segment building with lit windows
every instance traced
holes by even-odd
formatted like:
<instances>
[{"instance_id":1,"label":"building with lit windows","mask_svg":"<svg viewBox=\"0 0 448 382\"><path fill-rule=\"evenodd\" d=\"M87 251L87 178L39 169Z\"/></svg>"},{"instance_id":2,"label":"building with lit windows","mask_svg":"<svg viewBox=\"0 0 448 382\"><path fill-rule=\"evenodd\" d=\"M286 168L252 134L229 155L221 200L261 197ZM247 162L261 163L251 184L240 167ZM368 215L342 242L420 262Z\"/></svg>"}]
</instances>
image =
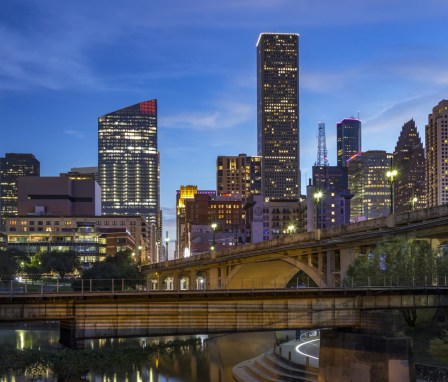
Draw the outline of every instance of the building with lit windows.
<instances>
[{"instance_id":1,"label":"building with lit windows","mask_svg":"<svg viewBox=\"0 0 448 382\"><path fill-rule=\"evenodd\" d=\"M219 250L223 249L230 245L237 245L245 242L245 214L241 197L231 196L216 196L216 191L200 191L196 190L192 197L183 197L183 212L182 223L184 227L181 235L177 239L182 242L177 245L184 251L177 257L185 257L214 249ZM178 216L178 225L180 220Z\"/></svg>"},{"instance_id":2,"label":"building with lit windows","mask_svg":"<svg viewBox=\"0 0 448 382\"><path fill-rule=\"evenodd\" d=\"M390 213L391 199L391 187L386 174L391 168L392 154L379 150L373 150L359 153L347 160L349 189L354 196L351 200L350 211L350 217L352 221L357 221L371 219L386 216Z\"/></svg>"},{"instance_id":3,"label":"building with lit windows","mask_svg":"<svg viewBox=\"0 0 448 382\"><path fill-rule=\"evenodd\" d=\"M216 169L217 179L217 195L240 195L244 200L251 194L261 194L261 157L257 156L248 156L245 154L240 154L237 156L218 156L217 159Z\"/></svg>"},{"instance_id":4,"label":"building with lit windows","mask_svg":"<svg viewBox=\"0 0 448 382\"><path fill-rule=\"evenodd\" d=\"M176 248L174 258L182 258L190 256L190 249L187 229L186 208L186 203L189 201L194 201L196 194L205 195L211 198L216 197L216 191L212 190L198 190L197 185L189 185L185 186L181 186L179 190L176 191ZM197 218L204 222L205 217L197 215ZM206 208L205 210L204 215L208 213Z\"/></svg>"},{"instance_id":5,"label":"building with lit windows","mask_svg":"<svg viewBox=\"0 0 448 382\"><path fill-rule=\"evenodd\" d=\"M89 179L93 179L97 181L99 183L98 171L98 167L96 166L93 166L89 167L85 167L71 168L69 172L65 173L60 173L60 176L66 176L74 180Z\"/></svg>"},{"instance_id":6,"label":"building with lit windows","mask_svg":"<svg viewBox=\"0 0 448 382\"><path fill-rule=\"evenodd\" d=\"M393 154L393 167L398 173L393 185L394 189L394 213L406 212L427 207L426 206L425 160L425 151L414 120L410 120L403 125L402 129Z\"/></svg>"},{"instance_id":7,"label":"building with lit windows","mask_svg":"<svg viewBox=\"0 0 448 382\"><path fill-rule=\"evenodd\" d=\"M106 215L142 215L148 223L154 225L157 230L157 247L160 248L161 238L159 213L160 207L159 158L157 140L157 100L149 100L101 116L98 120L98 161L99 181L102 193L102 213ZM153 253L151 257L152 261L158 261L159 254Z\"/></svg>"},{"instance_id":8,"label":"building with lit windows","mask_svg":"<svg viewBox=\"0 0 448 382\"><path fill-rule=\"evenodd\" d=\"M288 33L262 33L259 37L257 44L257 135L258 155L262 157L262 193L267 200L274 199L299 199L301 187L299 144L299 98L298 94L299 76L299 35Z\"/></svg>"},{"instance_id":9,"label":"building with lit windows","mask_svg":"<svg viewBox=\"0 0 448 382\"><path fill-rule=\"evenodd\" d=\"M51 215L74 216L94 216L101 215L101 191L99 185L94 179L72 178L63 175L58 177L21 177L18 181L18 215Z\"/></svg>"},{"instance_id":10,"label":"building with lit windows","mask_svg":"<svg viewBox=\"0 0 448 382\"><path fill-rule=\"evenodd\" d=\"M307 187L307 198L308 212L307 231L312 231L318 228L322 229L350 223L350 201L353 196L349 191L348 186L348 171L347 167L333 166L312 166L312 182ZM319 197L316 196L320 193Z\"/></svg>"},{"instance_id":11,"label":"building with lit windows","mask_svg":"<svg viewBox=\"0 0 448 382\"><path fill-rule=\"evenodd\" d=\"M304 199L294 200L287 199L283 200L275 200L267 201L260 195L251 195L245 205L246 223L246 241L252 243L256 243L273 239L297 233L304 232L305 228L304 217L303 212L304 208L303 203Z\"/></svg>"},{"instance_id":12,"label":"building with lit windows","mask_svg":"<svg viewBox=\"0 0 448 382\"><path fill-rule=\"evenodd\" d=\"M4 158L0 158L0 230L4 232L5 226L4 218L18 215L18 179L22 176L40 176L40 163L33 154L25 154L7 153Z\"/></svg>"},{"instance_id":13,"label":"building with lit windows","mask_svg":"<svg viewBox=\"0 0 448 382\"><path fill-rule=\"evenodd\" d=\"M103 260L107 256L112 256L121 250L130 249L135 255L137 260L144 264L150 262L146 248L148 248L147 224L144 218L140 216L120 216L114 215L104 216L61 216L47 215L49 216L20 216L6 219L6 228L7 246L14 246L31 255L44 251L59 250L57 251L73 250L81 256L81 260L85 263Z\"/></svg>"},{"instance_id":14,"label":"building with lit windows","mask_svg":"<svg viewBox=\"0 0 448 382\"><path fill-rule=\"evenodd\" d=\"M431 207L448 203L448 100L441 100L438 105L433 108L432 112L428 117L428 123L425 129L426 163L426 182L427 206Z\"/></svg>"},{"instance_id":15,"label":"building with lit windows","mask_svg":"<svg viewBox=\"0 0 448 382\"><path fill-rule=\"evenodd\" d=\"M361 151L361 122L359 119L351 118L347 118L337 123L337 166L344 167L346 166L346 162L354 155Z\"/></svg>"}]
</instances>

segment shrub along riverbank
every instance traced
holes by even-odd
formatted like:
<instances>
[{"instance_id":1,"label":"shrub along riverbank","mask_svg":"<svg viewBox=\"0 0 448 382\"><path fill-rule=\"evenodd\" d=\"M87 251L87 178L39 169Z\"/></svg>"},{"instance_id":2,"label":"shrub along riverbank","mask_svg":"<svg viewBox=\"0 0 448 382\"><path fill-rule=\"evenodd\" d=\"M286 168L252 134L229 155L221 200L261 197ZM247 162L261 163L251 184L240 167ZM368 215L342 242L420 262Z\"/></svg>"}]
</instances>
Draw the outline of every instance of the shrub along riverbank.
<instances>
[{"instance_id":1,"label":"shrub along riverbank","mask_svg":"<svg viewBox=\"0 0 448 382\"><path fill-rule=\"evenodd\" d=\"M111 348L95 349L80 349L74 350L66 348L62 348L51 350L43 350L25 349L19 350L0 346L0 379L12 376L26 376L32 380L39 380L48 373L59 381L69 381L70 379L84 377L88 372L113 373L125 376L126 371L138 369L145 365L159 354L182 351L187 348L191 351L199 348L201 339L190 339L184 340L176 339L172 341L154 343L144 347Z\"/></svg>"}]
</instances>

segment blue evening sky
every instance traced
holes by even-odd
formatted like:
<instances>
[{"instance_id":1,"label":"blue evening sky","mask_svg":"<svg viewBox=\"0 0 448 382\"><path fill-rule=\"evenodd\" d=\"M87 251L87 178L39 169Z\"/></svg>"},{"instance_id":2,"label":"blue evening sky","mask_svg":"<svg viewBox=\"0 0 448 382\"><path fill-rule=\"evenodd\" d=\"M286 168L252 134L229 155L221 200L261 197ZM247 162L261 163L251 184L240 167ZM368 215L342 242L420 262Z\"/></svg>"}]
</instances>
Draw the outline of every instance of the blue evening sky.
<instances>
[{"instance_id":1,"label":"blue evening sky","mask_svg":"<svg viewBox=\"0 0 448 382\"><path fill-rule=\"evenodd\" d=\"M164 215L164 231L169 229L172 240L175 235L175 192L180 185L195 184L201 189L215 189L215 163L217 155L256 154L256 42L261 32L291 32L300 34L300 138L303 193L317 155L317 123L325 121L330 165L336 165L336 123L345 117L360 115L362 122L362 150L381 149L393 152L402 124L414 117L423 140L427 116L438 102L448 96L448 2L444 0L170 0L161 1L140 0L1 0L0 8L0 157L7 153L33 153L41 161L41 175L55 176L74 167L97 165L97 118L101 115L146 100L157 98L159 107L159 150L161 154L161 204Z\"/></svg>"}]
</instances>

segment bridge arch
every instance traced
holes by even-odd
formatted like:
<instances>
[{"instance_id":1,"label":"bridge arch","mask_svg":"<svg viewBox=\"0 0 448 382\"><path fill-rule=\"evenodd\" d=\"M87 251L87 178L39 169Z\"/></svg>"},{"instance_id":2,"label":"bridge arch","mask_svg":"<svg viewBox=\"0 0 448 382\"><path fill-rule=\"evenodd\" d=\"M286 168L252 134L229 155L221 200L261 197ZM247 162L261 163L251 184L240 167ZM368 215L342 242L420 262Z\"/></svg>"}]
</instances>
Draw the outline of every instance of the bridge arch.
<instances>
[{"instance_id":1,"label":"bridge arch","mask_svg":"<svg viewBox=\"0 0 448 382\"><path fill-rule=\"evenodd\" d=\"M236 266L230 271L225 280L223 287L231 289L272 288L282 288L286 287L288 283L299 270L303 271L314 283L320 287L327 287L327 283L321 277L317 269L293 258L286 258L240 264Z\"/></svg>"}]
</instances>

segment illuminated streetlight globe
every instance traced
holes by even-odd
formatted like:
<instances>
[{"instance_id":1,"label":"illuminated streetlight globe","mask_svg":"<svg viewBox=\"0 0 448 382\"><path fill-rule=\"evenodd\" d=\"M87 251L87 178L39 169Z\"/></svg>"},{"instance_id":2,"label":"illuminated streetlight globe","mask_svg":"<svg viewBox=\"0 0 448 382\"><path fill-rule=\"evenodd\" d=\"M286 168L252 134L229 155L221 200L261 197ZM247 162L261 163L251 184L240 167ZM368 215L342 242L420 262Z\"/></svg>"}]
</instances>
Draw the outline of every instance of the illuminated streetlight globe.
<instances>
[{"instance_id":1,"label":"illuminated streetlight globe","mask_svg":"<svg viewBox=\"0 0 448 382\"><path fill-rule=\"evenodd\" d=\"M318 201L322 198L323 194L322 191L319 191L317 192L312 196Z\"/></svg>"},{"instance_id":2,"label":"illuminated streetlight globe","mask_svg":"<svg viewBox=\"0 0 448 382\"><path fill-rule=\"evenodd\" d=\"M217 223L212 223L211 226L211 227L214 231L217 227Z\"/></svg>"},{"instance_id":3,"label":"illuminated streetlight globe","mask_svg":"<svg viewBox=\"0 0 448 382\"><path fill-rule=\"evenodd\" d=\"M393 181L395 177L396 177L398 173L397 170L393 169L393 170L388 171L386 174L388 178L392 181Z\"/></svg>"}]
</instances>

